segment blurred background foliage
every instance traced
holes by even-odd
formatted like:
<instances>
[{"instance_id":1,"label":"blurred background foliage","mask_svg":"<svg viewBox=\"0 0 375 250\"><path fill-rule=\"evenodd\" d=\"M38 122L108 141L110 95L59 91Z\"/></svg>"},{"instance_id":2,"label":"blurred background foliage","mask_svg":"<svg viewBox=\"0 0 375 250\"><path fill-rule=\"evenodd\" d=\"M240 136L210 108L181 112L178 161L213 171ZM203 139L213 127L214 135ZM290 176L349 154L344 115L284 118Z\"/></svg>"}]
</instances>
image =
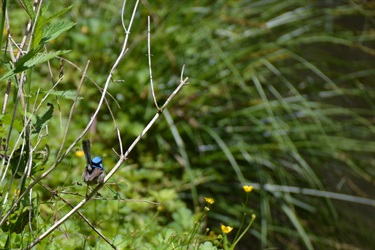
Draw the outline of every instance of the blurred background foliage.
<instances>
[{"instance_id":1,"label":"blurred background foliage","mask_svg":"<svg viewBox=\"0 0 375 250\"><path fill-rule=\"evenodd\" d=\"M158 122L137 146L127 161L127 169L117 172L112 183L100 193L104 197L114 197L113 201L94 201L84 207L83 212L93 219L106 235L127 246L128 237L133 237L132 247L157 244L154 235L172 228L178 232L190 231L195 213L204 207L203 196L213 197L216 201L206 222L207 227L218 232L221 223L239 228L243 211L241 185L252 184L256 187L249 204L258 218L238 249L263 249L267 248L292 249L371 249L375 248L373 215L375 207L351 202L287 192L291 186L348 194L374 200L375 134L375 59L374 1L289 0L197 1L141 1L130 36L129 49L114 75L107 99L121 132L124 148L128 147L156 112L150 92L147 56L147 16L151 16L151 44L153 77L158 101L161 105L178 84L182 65L186 65L185 73L190 83L175 99ZM76 23L75 27L48 45L48 50L71 50L64 58L64 78L57 90L76 90L86 61L90 60L89 77L102 87L111 66L119 53L123 35L119 11L121 4L119 0L101 1L54 1L49 8L52 12L74 4L73 9L63 17ZM103 155L107 172L115 164L119 145L113 122L107 107L103 107L89 135L93 153ZM87 124L100 98L99 88L87 79L81 90L82 99L77 104L66 141L72 142ZM63 191L84 193L85 189L73 183L80 180L85 160L71 153L48 179L48 185ZM49 162L54 162L72 101L51 97L49 101L55 104L54 116L50 123L47 143L51 151ZM87 242L95 247L96 241L86 237L92 230L77 222L79 217L64 224L63 232L73 234L64 246L74 246ZM63 216L70 208L49 205L50 194L40 188L37 193L43 198L40 210L41 223L53 222L54 216ZM33 89L48 89L52 83L46 64L34 72ZM9 3L9 18L23 27L27 20L17 3ZM119 197L157 201L164 205L155 219L156 207L146 203L118 201ZM58 59L50 61L53 72L58 75L60 63ZM263 188L268 184L282 187L284 191ZM125 18L129 20L132 8L128 7ZM158 226L149 226L154 219ZM20 29L18 35L22 37L24 30Z\"/></svg>"}]
</instances>

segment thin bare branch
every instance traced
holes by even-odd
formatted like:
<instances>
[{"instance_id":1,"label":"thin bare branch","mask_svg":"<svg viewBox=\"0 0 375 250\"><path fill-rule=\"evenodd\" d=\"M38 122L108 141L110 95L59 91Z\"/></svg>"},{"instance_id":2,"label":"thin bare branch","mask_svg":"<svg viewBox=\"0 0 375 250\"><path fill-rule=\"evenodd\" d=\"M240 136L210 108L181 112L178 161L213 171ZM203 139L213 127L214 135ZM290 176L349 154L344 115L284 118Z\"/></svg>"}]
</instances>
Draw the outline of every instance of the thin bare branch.
<instances>
[{"instance_id":1,"label":"thin bare branch","mask_svg":"<svg viewBox=\"0 0 375 250\"><path fill-rule=\"evenodd\" d=\"M93 225L81 212L77 211L77 213L92 229L102 238L114 249L117 249L115 245L112 244L108 238L107 238ZM58 192L55 191L50 188L45 184L43 182L39 181L38 184L39 184L53 195L57 197L70 207L73 208L75 207L69 202L59 195Z\"/></svg>"},{"instance_id":2,"label":"thin bare branch","mask_svg":"<svg viewBox=\"0 0 375 250\"><path fill-rule=\"evenodd\" d=\"M57 105L60 121L60 129L62 132L62 114L60 102L58 96L55 96L55 98ZM47 63L51 79L53 86L55 83L55 82L51 66L50 60L48 60ZM60 68L59 77L59 81L61 81L64 76L63 69L63 62L60 58ZM45 45L45 49L47 52L47 48Z\"/></svg>"},{"instance_id":3,"label":"thin bare branch","mask_svg":"<svg viewBox=\"0 0 375 250\"><path fill-rule=\"evenodd\" d=\"M103 182L95 187L93 191L78 204L74 207L70 205L73 208L69 212L42 234L26 248L29 249L35 246L68 219L84 205L88 201L94 198L95 194L100 190L120 167L122 165L136 145L155 123L162 113L164 109L183 86L187 84L188 78L183 79L184 66L182 70L180 83L177 87L165 102L163 106L160 108L157 103L153 84L151 64L150 17L148 20L148 34L149 32L148 47L149 64L151 88L154 101L157 111L155 115L140 134L124 153L120 130L117 124L106 97L109 85L113 78L114 71L116 70L120 62L126 53L129 36L138 6L139 0L136 1L128 26L125 25L124 18L126 0L124 0L121 12L121 20L125 35L121 50L108 75L103 88L101 91L101 96L96 108L90 120L80 134L70 146L63 152L63 150L69 126L81 87L86 76L88 65L88 63L82 75L80 83L77 90L77 95L70 112L67 124L59 151L56 158L56 162L40 176L32 181L19 196L17 200L13 203L11 208L7 212L0 220L0 225L2 225L9 217L24 197L32 192L33 187L52 172L63 160L65 157L76 145L88 131L97 118L98 114L102 108L103 104L107 106L110 112L115 125L115 129L117 134L120 146L120 154L118 162L116 164L107 175ZM25 80L25 75L22 73L18 80L18 86ZM30 124L31 117L25 117L26 124ZM33 30L35 24L30 24L31 26L28 30L29 32ZM26 125L21 134L25 134L27 127ZM22 102L23 97L19 96ZM27 104L22 106L26 108ZM22 54L22 46L20 50ZM40 10L40 4L38 10ZM24 146L28 146L26 143ZM35 146L32 150L35 150ZM59 198L63 200L60 196Z\"/></svg>"},{"instance_id":4,"label":"thin bare branch","mask_svg":"<svg viewBox=\"0 0 375 250\"><path fill-rule=\"evenodd\" d=\"M160 116L163 110L159 110L138 137L134 141L125 153L124 155L121 155L119 160L109 173L106 176L103 182L97 185L91 193L90 193L78 204L62 218L58 221L32 243L26 249L30 249L36 245L47 236L63 223L79 209L88 201L94 197L94 196L102 187L113 175L120 167L126 158L135 146L147 132L150 128ZM173 97L177 94L182 87L187 84L188 77L181 81L176 90L172 93ZM164 104L163 109L168 105L172 98L168 98Z\"/></svg>"},{"instance_id":5,"label":"thin bare branch","mask_svg":"<svg viewBox=\"0 0 375 250\"><path fill-rule=\"evenodd\" d=\"M57 158L59 158L65 144L66 136L67 136L70 125L75 107L77 103L81 87L82 87L84 79L85 79L86 75L90 62L89 60L86 65L85 69L82 75L80 82L78 86L74 100L71 108L70 111L66 127L64 135L62 141L60 145L61 145L56 157Z\"/></svg>"},{"instance_id":6,"label":"thin bare branch","mask_svg":"<svg viewBox=\"0 0 375 250\"><path fill-rule=\"evenodd\" d=\"M148 16L148 60L149 68L150 82L152 95L154 102L155 105L158 110L160 110L159 106L158 106L156 97L153 82L152 72L151 59L151 46L150 29L150 16Z\"/></svg>"},{"instance_id":7,"label":"thin bare branch","mask_svg":"<svg viewBox=\"0 0 375 250\"><path fill-rule=\"evenodd\" d=\"M41 176L35 181L31 182L26 188L25 190L18 198L14 203L11 208L3 217L0 221L0 225L2 225L8 217L18 205L18 204L29 191L34 187L37 182L38 181L42 179L46 176L60 163L62 159L58 161L49 169ZM23 137L24 133L26 133L27 126L24 126L23 130L21 131L15 144L14 148L9 157L11 159L19 142ZM37 111L49 95L57 85L60 82L58 81L53 87L42 99L39 106L35 109ZM5 173L6 173L9 167L10 163L10 161L8 161L4 175L0 182L1 184L5 177ZM29 124L32 118L32 116L28 117L25 117L25 125ZM17 97L16 101L16 103L18 99ZM4 199L4 203L5 201L7 199ZM12 116L15 117L15 114ZM89 64L87 64L86 69L88 65ZM78 92L77 90L77 94L78 96ZM16 109L14 109L15 113ZM74 108L74 104L73 107L71 108ZM12 125L13 121L11 124ZM8 140L9 142L9 137Z\"/></svg>"},{"instance_id":8,"label":"thin bare branch","mask_svg":"<svg viewBox=\"0 0 375 250\"><path fill-rule=\"evenodd\" d=\"M134 7L132 15L130 20L128 29L124 28L126 34L124 40L121 51L110 71L104 86L101 98L98 104L97 108L94 113L86 127L82 132L76 139L68 148L62 156L44 173L38 178L32 182L20 196L16 202L0 222L0 226L6 220L14 209L16 204L20 201L23 197L35 184L46 176L55 169L57 165L59 165L62 160L72 149L82 137L86 134L88 130L91 126L100 110L105 98L109 84L112 78L113 73L119 64L127 50L127 44L130 34L129 30L131 29L139 2L139 0L137 0ZM27 247L28 250L37 244L59 226L66 220L76 211L81 207L102 187L104 183L99 185L89 194L87 198L83 199L78 205L67 214ZM116 165L121 165L126 158L120 157L119 161ZM125 5L125 0L122 9L122 13L124 13Z\"/></svg>"}]
</instances>

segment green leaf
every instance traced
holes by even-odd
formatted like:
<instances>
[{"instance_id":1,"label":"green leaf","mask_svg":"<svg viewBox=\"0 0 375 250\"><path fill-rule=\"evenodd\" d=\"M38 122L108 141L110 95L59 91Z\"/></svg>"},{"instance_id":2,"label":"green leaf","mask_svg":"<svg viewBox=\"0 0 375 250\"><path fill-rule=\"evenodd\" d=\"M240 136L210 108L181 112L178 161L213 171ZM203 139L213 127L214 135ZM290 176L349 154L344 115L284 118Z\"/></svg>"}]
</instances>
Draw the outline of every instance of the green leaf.
<instances>
[{"instance_id":1,"label":"green leaf","mask_svg":"<svg viewBox=\"0 0 375 250\"><path fill-rule=\"evenodd\" d=\"M47 11L50 5L50 2L46 2L45 5L44 3L41 9L41 13L40 11L41 15L42 16L44 17L46 15L44 15Z\"/></svg>"},{"instance_id":2,"label":"green leaf","mask_svg":"<svg viewBox=\"0 0 375 250\"><path fill-rule=\"evenodd\" d=\"M14 68L9 71L0 78L0 80L4 80L9 78L22 71L28 69L24 67L24 63L26 62L36 55L41 48L41 47L38 48L31 49L28 53L27 53L23 56L15 63Z\"/></svg>"},{"instance_id":3,"label":"green leaf","mask_svg":"<svg viewBox=\"0 0 375 250\"><path fill-rule=\"evenodd\" d=\"M39 17L38 18L34 32L34 36L32 49L33 48L40 44L44 44L54 39L58 36L63 32L67 30L68 30L75 25L74 23L67 21L63 20L57 21L48 26L46 25L55 18L65 13L71 9L73 5L71 5L68 7L62 10L47 18L44 17L44 14L48 8L49 4L48 4L43 7L43 8Z\"/></svg>"},{"instance_id":4,"label":"green leaf","mask_svg":"<svg viewBox=\"0 0 375 250\"><path fill-rule=\"evenodd\" d=\"M8 232L9 231L13 233L13 232L18 234L22 233L25 227L28 223L30 221L33 219L33 215L30 219L29 217L30 213L32 215L30 212L30 206L26 206L28 207L21 207L12 213L9 218L7 222L3 224L1 228L4 232Z\"/></svg>"},{"instance_id":5,"label":"green leaf","mask_svg":"<svg viewBox=\"0 0 375 250\"><path fill-rule=\"evenodd\" d=\"M43 30L46 24L46 21L44 17L40 15L37 21L35 26L33 39L32 42L32 48L38 47L36 46L39 45L43 37Z\"/></svg>"},{"instance_id":6,"label":"green leaf","mask_svg":"<svg viewBox=\"0 0 375 250\"><path fill-rule=\"evenodd\" d=\"M25 55L15 64L15 68L9 71L4 75L0 78L0 81L3 80L7 79L13 76L18 73L28 69L38 64L44 63L45 62L57 56L70 52L71 51L67 50L52 52L44 52L40 54L35 55L40 48L42 46L38 46L38 48L32 50Z\"/></svg>"},{"instance_id":7,"label":"green leaf","mask_svg":"<svg viewBox=\"0 0 375 250\"><path fill-rule=\"evenodd\" d=\"M25 150L27 149L21 145L20 145L18 149L14 152L13 156L10 159L10 164L12 172L12 175L17 179L21 178L21 177L25 170L26 165L28 161L28 155Z\"/></svg>"},{"instance_id":8,"label":"green leaf","mask_svg":"<svg viewBox=\"0 0 375 250\"><path fill-rule=\"evenodd\" d=\"M33 1L31 0L24 0L23 3L24 5L23 6L25 9L30 18L33 20L35 19L36 15L33 9Z\"/></svg>"},{"instance_id":9,"label":"green leaf","mask_svg":"<svg viewBox=\"0 0 375 250\"><path fill-rule=\"evenodd\" d=\"M4 115L0 115L0 121L2 125L2 126L9 127L11 125L12 121L12 114L6 114ZM19 132L21 132L23 128L23 123L22 125L21 119L15 119L13 123L13 128L14 128ZM6 128L4 131L0 131L5 135L9 132L8 131ZM0 135L2 135L1 132Z\"/></svg>"},{"instance_id":10,"label":"green leaf","mask_svg":"<svg viewBox=\"0 0 375 250\"><path fill-rule=\"evenodd\" d=\"M217 248L217 247L213 245L210 241L207 241L202 244L200 244L198 249L201 250L216 250Z\"/></svg>"},{"instance_id":11,"label":"green leaf","mask_svg":"<svg viewBox=\"0 0 375 250\"><path fill-rule=\"evenodd\" d=\"M53 91L49 94L52 95L53 95L67 99L75 100L74 99L77 93L75 90L65 90L63 91ZM78 99L83 99L83 97L78 97Z\"/></svg>"},{"instance_id":12,"label":"green leaf","mask_svg":"<svg viewBox=\"0 0 375 250\"><path fill-rule=\"evenodd\" d=\"M46 105L48 106L44 111L43 109L42 114L41 116L37 115L35 124L33 124L35 129L34 129L33 133L39 133L40 131L47 123L52 117L54 108L53 104L49 103Z\"/></svg>"},{"instance_id":13,"label":"green leaf","mask_svg":"<svg viewBox=\"0 0 375 250\"><path fill-rule=\"evenodd\" d=\"M71 9L74 5L73 4L56 13L46 19L47 22L49 22L57 17L58 17L63 14L71 10Z\"/></svg>"},{"instance_id":14,"label":"green leaf","mask_svg":"<svg viewBox=\"0 0 375 250\"><path fill-rule=\"evenodd\" d=\"M75 23L68 21L64 20L60 20L50 24L49 26L45 27L43 38L41 41L44 44L56 38L57 37L62 33L72 28L75 24Z\"/></svg>"},{"instance_id":15,"label":"green leaf","mask_svg":"<svg viewBox=\"0 0 375 250\"><path fill-rule=\"evenodd\" d=\"M32 172L32 175L39 171L43 170L44 169L43 167L49 159L50 151L48 144L46 144L43 150L37 151L33 154L33 156Z\"/></svg>"},{"instance_id":16,"label":"green leaf","mask_svg":"<svg viewBox=\"0 0 375 250\"><path fill-rule=\"evenodd\" d=\"M30 68L34 66L45 62L62 54L68 53L70 51L66 50L62 50L64 51L48 52L44 52L37 55L29 61L25 62L24 66L28 68Z\"/></svg>"}]
</instances>

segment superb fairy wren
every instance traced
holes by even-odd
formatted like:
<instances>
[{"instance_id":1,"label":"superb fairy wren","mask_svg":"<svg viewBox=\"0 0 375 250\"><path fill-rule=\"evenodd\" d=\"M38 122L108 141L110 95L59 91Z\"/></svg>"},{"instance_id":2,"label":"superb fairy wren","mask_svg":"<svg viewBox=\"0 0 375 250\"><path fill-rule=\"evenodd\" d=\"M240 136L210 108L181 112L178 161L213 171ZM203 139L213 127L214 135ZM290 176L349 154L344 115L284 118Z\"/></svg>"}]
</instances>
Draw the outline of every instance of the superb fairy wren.
<instances>
[{"instance_id":1,"label":"superb fairy wren","mask_svg":"<svg viewBox=\"0 0 375 250\"><path fill-rule=\"evenodd\" d=\"M90 140L83 140L82 142L83 150L85 155L86 161L86 166L82 176L83 181L90 185L102 183L105 177L105 175L102 163L102 158L98 156L94 157L91 161L90 142Z\"/></svg>"}]
</instances>

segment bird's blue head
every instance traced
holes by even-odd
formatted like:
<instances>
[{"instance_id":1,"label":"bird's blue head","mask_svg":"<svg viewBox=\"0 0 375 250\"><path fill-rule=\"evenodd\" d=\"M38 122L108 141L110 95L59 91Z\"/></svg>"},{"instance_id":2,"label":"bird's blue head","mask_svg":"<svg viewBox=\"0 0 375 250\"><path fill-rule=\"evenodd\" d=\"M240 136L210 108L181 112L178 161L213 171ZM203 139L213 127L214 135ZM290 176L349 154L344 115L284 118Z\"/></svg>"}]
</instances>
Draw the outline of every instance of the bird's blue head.
<instances>
[{"instance_id":1,"label":"bird's blue head","mask_svg":"<svg viewBox=\"0 0 375 250\"><path fill-rule=\"evenodd\" d=\"M93 158L91 164L93 168L100 168L98 169L103 170L102 159L101 157L97 156Z\"/></svg>"}]
</instances>

